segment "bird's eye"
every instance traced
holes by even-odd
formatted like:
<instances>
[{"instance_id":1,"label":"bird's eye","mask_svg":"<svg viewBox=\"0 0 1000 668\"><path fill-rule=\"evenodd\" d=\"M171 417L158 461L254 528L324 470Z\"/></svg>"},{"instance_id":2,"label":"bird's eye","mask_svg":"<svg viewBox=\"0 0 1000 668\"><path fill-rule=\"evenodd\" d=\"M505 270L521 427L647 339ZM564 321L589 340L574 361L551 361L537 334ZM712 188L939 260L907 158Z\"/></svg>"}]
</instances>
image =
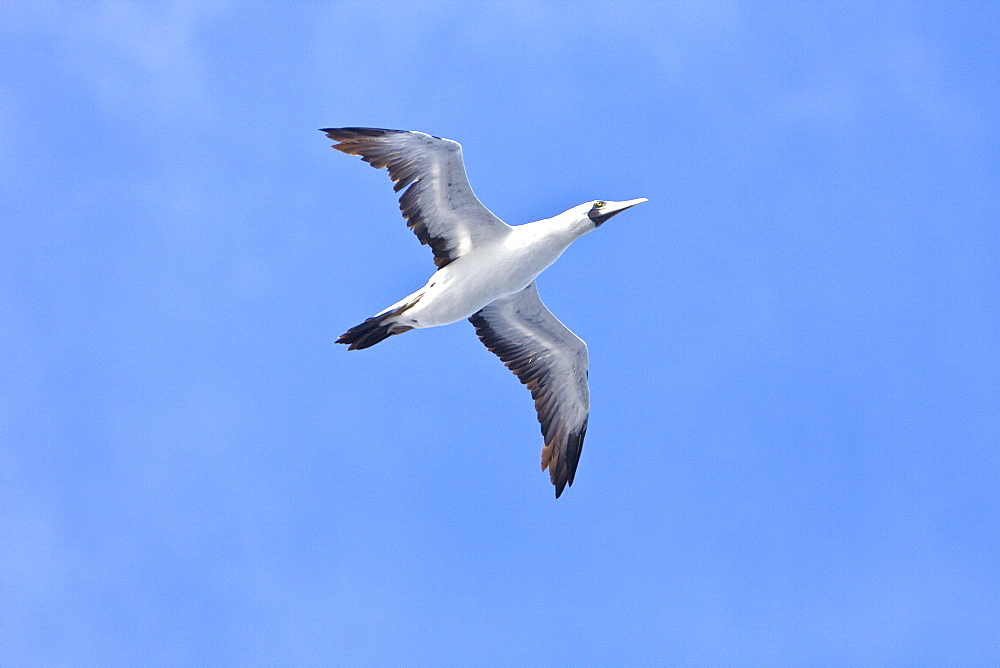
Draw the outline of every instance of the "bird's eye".
<instances>
[{"instance_id":1,"label":"bird's eye","mask_svg":"<svg viewBox=\"0 0 1000 668\"><path fill-rule=\"evenodd\" d=\"M593 205L598 208L604 207L606 203L603 201L598 201Z\"/></svg>"}]
</instances>

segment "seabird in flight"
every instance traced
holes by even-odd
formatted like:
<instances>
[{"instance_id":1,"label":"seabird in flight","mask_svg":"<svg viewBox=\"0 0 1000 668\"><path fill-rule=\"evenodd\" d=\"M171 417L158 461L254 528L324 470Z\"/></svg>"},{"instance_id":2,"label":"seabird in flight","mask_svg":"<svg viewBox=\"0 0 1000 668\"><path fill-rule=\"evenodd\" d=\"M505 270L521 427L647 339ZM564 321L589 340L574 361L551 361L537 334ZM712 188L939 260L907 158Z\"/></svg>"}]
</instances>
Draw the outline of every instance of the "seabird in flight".
<instances>
[{"instance_id":1,"label":"seabird in flight","mask_svg":"<svg viewBox=\"0 0 1000 668\"><path fill-rule=\"evenodd\" d=\"M647 200L643 198L624 201L589 201L548 219L511 227L490 212L475 196L467 178L460 143L418 132L353 127L323 129L338 151L359 156L376 168L387 168L396 192L401 191L400 210L421 243L431 247L437 269L425 286L343 334L336 342L349 345L349 350L362 349L409 330L445 325L469 318L479 338L531 390L543 436L541 470L548 469L557 499L574 479L589 419L588 352L586 344L550 313L539 298L534 279L563 253L574 240L598 227L617 214Z\"/></svg>"}]
</instances>

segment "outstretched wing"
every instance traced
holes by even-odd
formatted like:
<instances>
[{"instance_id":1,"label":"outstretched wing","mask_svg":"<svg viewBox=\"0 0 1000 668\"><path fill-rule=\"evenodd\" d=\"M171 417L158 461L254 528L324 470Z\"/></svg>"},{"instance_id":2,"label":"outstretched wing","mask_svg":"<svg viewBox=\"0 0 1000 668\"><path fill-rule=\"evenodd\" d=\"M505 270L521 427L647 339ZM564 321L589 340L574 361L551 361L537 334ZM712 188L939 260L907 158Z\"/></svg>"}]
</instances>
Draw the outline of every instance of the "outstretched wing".
<instances>
[{"instance_id":1,"label":"outstretched wing","mask_svg":"<svg viewBox=\"0 0 1000 668\"><path fill-rule=\"evenodd\" d=\"M327 136L337 142L332 147L345 153L360 156L375 168L388 168L396 192L406 188L400 198L400 209L420 242L432 247L435 265L440 268L469 251L478 244L492 241L509 233L511 228L489 211L474 194L468 180L459 143L418 132L353 127L321 129Z\"/></svg>"},{"instance_id":2,"label":"outstretched wing","mask_svg":"<svg viewBox=\"0 0 1000 668\"><path fill-rule=\"evenodd\" d=\"M469 318L483 344L501 359L530 390L534 399L544 441L541 456L542 471L548 468L557 499L567 484L572 485L579 460L587 427L590 402L588 380L588 352L586 344L549 312L540 299L534 281L520 292L496 300Z\"/></svg>"}]
</instances>

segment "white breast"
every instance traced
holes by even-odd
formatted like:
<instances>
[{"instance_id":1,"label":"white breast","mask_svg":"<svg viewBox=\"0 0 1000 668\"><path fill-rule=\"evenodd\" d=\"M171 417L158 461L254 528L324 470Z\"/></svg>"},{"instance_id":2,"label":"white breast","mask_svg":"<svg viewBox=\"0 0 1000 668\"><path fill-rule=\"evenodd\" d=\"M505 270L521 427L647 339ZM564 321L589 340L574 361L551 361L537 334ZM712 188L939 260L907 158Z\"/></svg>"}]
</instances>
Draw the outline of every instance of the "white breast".
<instances>
[{"instance_id":1,"label":"white breast","mask_svg":"<svg viewBox=\"0 0 1000 668\"><path fill-rule=\"evenodd\" d=\"M496 244L479 247L437 271L428 281L424 288L413 295L421 294L419 302L402 316L399 321L417 328L445 325L465 319L499 298L519 292L555 261L576 237L549 224L552 219L515 227L511 234Z\"/></svg>"}]
</instances>

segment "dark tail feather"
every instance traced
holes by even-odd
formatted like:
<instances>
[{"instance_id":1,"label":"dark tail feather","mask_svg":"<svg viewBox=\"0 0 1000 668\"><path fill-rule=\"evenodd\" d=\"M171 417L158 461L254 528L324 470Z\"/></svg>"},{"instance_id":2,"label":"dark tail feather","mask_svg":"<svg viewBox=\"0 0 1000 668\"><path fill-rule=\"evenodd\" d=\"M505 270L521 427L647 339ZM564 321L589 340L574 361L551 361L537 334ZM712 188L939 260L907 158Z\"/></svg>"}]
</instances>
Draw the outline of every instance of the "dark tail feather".
<instances>
[{"instance_id":1,"label":"dark tail feather","mask_svg":"<svg viewBox=\"0 0 1000 668\"><path fill-rule=\"evenodd\" d=\"M392 336L413 329L413 327L392 322L393 318L409 308L418 301L419 297L412 302L392 311L366 319L363 323L351 328L337 339L336 344L349 344L348 350L362 349L370 347Z\"/></svg>"}]
</instances>

